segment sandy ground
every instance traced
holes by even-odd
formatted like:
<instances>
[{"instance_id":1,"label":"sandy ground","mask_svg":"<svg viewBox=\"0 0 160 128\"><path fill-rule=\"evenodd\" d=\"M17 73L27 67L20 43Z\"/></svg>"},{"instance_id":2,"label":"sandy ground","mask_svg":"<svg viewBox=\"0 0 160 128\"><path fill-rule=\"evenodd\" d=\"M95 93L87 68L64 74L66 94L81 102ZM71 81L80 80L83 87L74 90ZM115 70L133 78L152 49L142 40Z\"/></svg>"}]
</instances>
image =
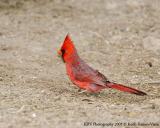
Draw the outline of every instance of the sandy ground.
<instances>
[{"instance_id":1,"label":"sandy ground","mask_svg":"<svg viewBox=\"0 0 160 128\"><path fill-rule=\"evenodd\" d=\"M114 127L132 128L141 127L138 123L148 123L148 126L142 126L143 128L160 127L160 35L160 0L116 0L53 0L0 0L0 128L78 128L103 127L102 124L110 128L111 124L124 123ZM148 93L148 96L137 96L109 89L104 90L98 96L85 94L86 93L79 94L77 88L71 83L66 74L65 65L57 55L56 51L60 46L63 41L65 36L69 32L76 46L81 57L93 67L104 73L110 80L140 89ZM132 123L133 127L128 125Z\"/></svg>"}]
</instances>

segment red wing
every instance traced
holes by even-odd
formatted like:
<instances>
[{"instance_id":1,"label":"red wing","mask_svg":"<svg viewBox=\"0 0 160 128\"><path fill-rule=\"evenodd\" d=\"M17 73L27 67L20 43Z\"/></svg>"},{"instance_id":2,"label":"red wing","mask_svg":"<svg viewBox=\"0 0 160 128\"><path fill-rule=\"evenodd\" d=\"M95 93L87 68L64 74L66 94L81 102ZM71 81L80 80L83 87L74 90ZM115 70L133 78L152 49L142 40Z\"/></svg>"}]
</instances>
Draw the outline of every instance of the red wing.
<instances>
[{"instance_id":1,"label":"red wing","mask_svg":"<svg viewBox=\"0 0 160 128\"><path fill-rule=\"evenodd\" d=\"M106 86L106 83L109 82L107 78L97 70L95 70L87 65L83 63L82 65L79 65L75 67L73 65L74 69L72 69L75 80L82 82L87 82L92 83L103 86Z\"/></svg>"}]
</instances>

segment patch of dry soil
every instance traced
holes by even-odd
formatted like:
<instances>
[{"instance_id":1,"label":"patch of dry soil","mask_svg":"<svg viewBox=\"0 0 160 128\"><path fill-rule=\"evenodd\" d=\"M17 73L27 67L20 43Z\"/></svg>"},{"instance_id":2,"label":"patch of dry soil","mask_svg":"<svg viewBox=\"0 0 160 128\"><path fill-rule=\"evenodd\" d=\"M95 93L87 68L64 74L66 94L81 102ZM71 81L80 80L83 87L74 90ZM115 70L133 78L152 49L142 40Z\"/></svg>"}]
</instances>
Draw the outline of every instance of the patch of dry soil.
<instances>
[{"instance_id":1,"label":"patch of dry soil","mask_svg":"<svg viewBox=\"0 0 160 128\"><path fill-rule=\"evenodd\" d=\"M83 0L79 1L75 0L0 0L0 128L64 128L100 127L102 126L84 126L84 122L109 123L151 123L149 122L160 124L160 44L160 1L156 0L92 0ZM63 41L65 36L69 32L82 58L93 67L104 73L110 80L140 89L148 93L148 96L136 96L110 89L102 91L98 96L83 93L79 94L77 89L69 80L66 74L65 67L61 59L57 56L56 51L60 46ZM130 127L123 125L118 127ZM154 127L150 125L146 128ZM133 127L139 127L137 124Z\"/></svg>"}]
</instances>

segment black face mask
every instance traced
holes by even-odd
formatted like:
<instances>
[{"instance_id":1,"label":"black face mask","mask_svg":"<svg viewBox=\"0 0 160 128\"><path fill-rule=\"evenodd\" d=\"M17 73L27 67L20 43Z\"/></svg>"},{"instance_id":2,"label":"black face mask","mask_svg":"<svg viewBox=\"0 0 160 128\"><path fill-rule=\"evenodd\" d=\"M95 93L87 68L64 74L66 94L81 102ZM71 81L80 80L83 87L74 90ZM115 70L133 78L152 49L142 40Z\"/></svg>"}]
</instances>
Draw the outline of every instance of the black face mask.
<instances>
[{"instance_id":1,"label":"black face mask","mask_svg":"<svg viewBox=\"0 0 160 128\"><path fill-rule=\"evenodd\" d=\"M62 49L61 52L62 52L62 56L61 57L64 63L65 63L64 58L65 50Z\"/></svg>"}]
</instances>

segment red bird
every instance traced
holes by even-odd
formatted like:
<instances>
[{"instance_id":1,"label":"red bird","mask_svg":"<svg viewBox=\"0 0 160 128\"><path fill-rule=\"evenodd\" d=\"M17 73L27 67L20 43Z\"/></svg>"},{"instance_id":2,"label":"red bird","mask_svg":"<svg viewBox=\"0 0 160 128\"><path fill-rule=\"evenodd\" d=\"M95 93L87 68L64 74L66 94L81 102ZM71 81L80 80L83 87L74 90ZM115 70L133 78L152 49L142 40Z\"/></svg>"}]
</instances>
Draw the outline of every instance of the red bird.
<instances>
[{"instance_id":1,"label":"red bird","mask_svg":"<svg viewBox=\"0 0 160 128\"><path fill-rule=\"evenodd\" d=\"M80 58L74 45L69 36L70 35L67 35L60 50L59 49L58 53L66 64L66 70L69 77L71 81L81 89L83 89L89 92L91 92L95 93L100 91L103 89L107 88L111 88L126 92L134 94L143 96L147 94L143 92L136 89L119 84L111 82L102 74L97 70L94 69L87 64Z\"/></svg>"}]
</instances>

